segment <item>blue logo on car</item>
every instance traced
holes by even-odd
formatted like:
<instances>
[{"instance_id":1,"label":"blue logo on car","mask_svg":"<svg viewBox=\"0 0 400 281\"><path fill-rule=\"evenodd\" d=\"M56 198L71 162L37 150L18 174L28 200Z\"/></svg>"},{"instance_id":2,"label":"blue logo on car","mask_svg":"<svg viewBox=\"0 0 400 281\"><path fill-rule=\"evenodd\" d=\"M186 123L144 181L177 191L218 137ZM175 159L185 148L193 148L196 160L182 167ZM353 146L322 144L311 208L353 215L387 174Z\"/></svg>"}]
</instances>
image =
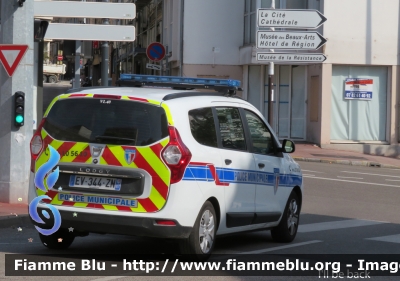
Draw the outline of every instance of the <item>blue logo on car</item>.
<instances>
[{"instance_id":1,"label":"blue logo on car","mask_svg":"<svg viewBox=\"0 0 400 281\"><path fill-rule=\"evenodd\" d=\"M58 163L60 159L60 154L50 145L48 145L49 153L49 158L47 162L40 166L35 175L34 182L36 187L41 190L45 192L52 188L58 179L59 175L59 166L53 171L54 168ZM45 204L49 209L52 213L54 217L54 225L49 229L44 229L40 227L36 226L35 227L38 231L40 233L44 235L50 235L56 232L60 228L61 224L61 216L59 212L55 207L50 204ZM29 205L29 212L31 219L40 224L46 224L39 216L38 212L37 207L40 201L45 199L52 200L48 195L42 195L32 200L32 201ZM46 210L42 210L42 214L46 219L50 219L50 214Z\"/></svg>"}]
</instances>

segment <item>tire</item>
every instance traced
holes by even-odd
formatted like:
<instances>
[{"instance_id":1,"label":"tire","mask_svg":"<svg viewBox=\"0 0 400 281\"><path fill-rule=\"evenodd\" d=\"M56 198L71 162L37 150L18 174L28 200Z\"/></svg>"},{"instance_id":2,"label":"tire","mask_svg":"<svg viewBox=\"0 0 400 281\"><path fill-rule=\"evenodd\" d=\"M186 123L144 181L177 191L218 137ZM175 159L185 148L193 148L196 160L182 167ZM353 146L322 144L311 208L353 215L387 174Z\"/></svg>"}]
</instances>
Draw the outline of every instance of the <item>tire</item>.
<instances>
[{"instance_id":1,"label":"tire","mask_svg":"<svg viewBox=\"0 0 400 281\"><path fill-rule=\"evenodd\" d=\"M271 234L274 241L279 242L288 243L293 241L296 236L298 228L300 216L300 204L299 199L296 193L292 191L287 202L282 218L279 225L272 229L271 230Z\"/></svg>"},{"instance_id":2,"label":"tire","mask_svg":"<svg viewBox=\"0 0 400 281\"><path fill-rule=\"evenodd\" d=\"M218 224L216 213L214 208L210 201L206 201L201 209L195 222L194 226L190 235L187 239L182 240L180 246L181 254L187 255L185 258L196 261L203 261L207 260L210 256L215 246L216 228Z\"/></svg>"},{"instance_id":3,"label":"tire","mask_svg":"<svg viewBox=\"0 0 400 281\"><path fill-rule=\"evenodd\" d=\"M53 75L52 75L50 76L49 77L49 83L57 83L57 79L58 81L57 76Z\"/></svg>"},{"instance_id":4,"label":"tire","mask_svg":"<svg viewBox=\"0 0 400 281\"><path fill-rule=\"evenodd\" d=\"M43 75L43 83L47 83L48 80L46 75Z\"/></svg>"},{"instance_id":5,"label":"tire","mask_svg":"<svg viewBox=\"0 0 400 281\"><path fill-rule=\"evenodd\" d=\"M66 249L71 245L74 240L75 236L68 232L68 229L59 229L58 231L53 234L47 236L40 233L39 234L40 239L44 246L45 246L50 249L58 249L56 250ZM62 241L60 243L59 240L61 237Z\"/></svg>"}]
</instances>

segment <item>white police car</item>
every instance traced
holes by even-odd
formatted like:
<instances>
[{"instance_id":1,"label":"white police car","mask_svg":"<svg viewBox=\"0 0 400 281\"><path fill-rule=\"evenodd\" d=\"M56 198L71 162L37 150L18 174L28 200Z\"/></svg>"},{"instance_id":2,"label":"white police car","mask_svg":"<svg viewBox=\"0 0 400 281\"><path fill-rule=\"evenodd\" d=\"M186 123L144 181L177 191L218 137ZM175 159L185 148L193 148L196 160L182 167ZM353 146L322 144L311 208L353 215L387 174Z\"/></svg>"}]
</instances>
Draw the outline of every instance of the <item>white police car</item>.
<instances>
[{"instance_id":1,"label":"white police car","mask_svg":"<svg viewBox=\"0 0 400 281\"><path fill-rule=\"evenodd\" d=\"M241 83L235 80L206 79L122 74L120 84L127 87L106 87L74 89L55 98L48 108L40 125L31 142L32 164L31 169L35 179L31 185L31 197L48 196L37 205L38 215L45 221L48 217L41 215L41 211L56 208L61 218L58 231L50 235L39 234L42 241L48 248L67 248L77 236L91 233L109 233L180 239L182 252L195 255L200 261L208 258L214 247L217 235L254 230L270 229L273 239L280 242L290 242L296 237L303 194L302 174L298 164L288 155L296 149L291 140L283 140L282 145L261 114L254 106L234 95ZM49 163L57 159L58 177L50 175ZM47 175L42 171L47 167Z\"/></svg>"}]
</instances>

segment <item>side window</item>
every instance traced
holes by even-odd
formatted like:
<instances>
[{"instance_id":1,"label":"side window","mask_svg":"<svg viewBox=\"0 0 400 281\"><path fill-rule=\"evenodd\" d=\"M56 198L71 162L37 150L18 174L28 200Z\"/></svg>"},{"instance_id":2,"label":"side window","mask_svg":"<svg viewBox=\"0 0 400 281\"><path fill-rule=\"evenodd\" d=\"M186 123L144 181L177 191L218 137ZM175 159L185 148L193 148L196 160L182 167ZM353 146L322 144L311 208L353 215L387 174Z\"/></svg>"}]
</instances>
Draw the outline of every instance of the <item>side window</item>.
<instances>
[{"instance_id":1,"label":"side window","mask_svg":"<svg viewBox=\"0 0 400 281\"><path fill-rule=\"evenodd\" d=\"M275 152L274 146L273 137L267 126L265 124L257 115L250 111L245 110L245 114L248 125L253 146L253 153L261 154L265 155L273 153Z\"/></svg>"},{"instance_id":2,"label":"side window","mask_svg":"<svg viewBox=\"0 0 400 281\"><path fill-rule=\"evenodd\" d=\"M239 110L236 108L216 108L219 124L218 123L219 132L221 136L222 146L226 148L238 150L246 150L245 136L244 135L243 126Z\"/></svg>"},{"instance_id":3,"label":"side window","mask_svg":"<svg viewBox=\"0 0 400 281\"><path fill-rule=\"evenodd\" d=\"M202 108L189 111L189 119L191 131L193 136L196 141L203 145L214 147L217 147L217 140L213 115L211 108Z\"/></svg>"}]
</instances>

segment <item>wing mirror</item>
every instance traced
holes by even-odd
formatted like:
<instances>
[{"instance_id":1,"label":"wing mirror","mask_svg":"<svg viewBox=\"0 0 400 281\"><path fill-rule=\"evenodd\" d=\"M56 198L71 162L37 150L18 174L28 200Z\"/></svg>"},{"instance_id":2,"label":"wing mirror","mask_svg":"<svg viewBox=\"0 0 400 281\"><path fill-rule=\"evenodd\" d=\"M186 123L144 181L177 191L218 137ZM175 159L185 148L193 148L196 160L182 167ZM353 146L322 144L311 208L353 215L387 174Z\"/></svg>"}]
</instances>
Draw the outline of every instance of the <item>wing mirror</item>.
<instances>
[{"instance_id":1,"label":"wing mirror","mask_svg":"<svg viewBox=\"0 0 400 281\"><path fill-rule=\"evenodd\" d=\"M284 139L282 145L281 151L285 153L291 153L295 152L295 145L293 141L286 139Z\"/></svg>"}]
</instances>

